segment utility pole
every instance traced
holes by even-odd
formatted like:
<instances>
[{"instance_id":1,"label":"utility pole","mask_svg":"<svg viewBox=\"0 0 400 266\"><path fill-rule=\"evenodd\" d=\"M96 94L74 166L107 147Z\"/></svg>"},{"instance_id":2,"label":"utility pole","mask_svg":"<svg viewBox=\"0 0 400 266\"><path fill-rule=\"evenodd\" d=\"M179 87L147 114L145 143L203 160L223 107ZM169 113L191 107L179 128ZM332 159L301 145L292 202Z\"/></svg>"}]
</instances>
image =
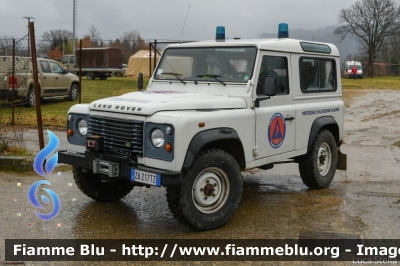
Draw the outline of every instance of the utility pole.
<instances>
[{"instance_id":1,"label":"utility pole","mask_svg":"<svg viewBox=\"0 0 400 266\"><path fill-rule=\"evenodd\" d=\"M30 21L31 19L35 19L34 17L26 16L22 17L28 20L28 58L30 55L30 38L29 40L30 36Z\"/></svg>"},{"instance_id":2,"label":"utility pole","mask_svg":"<svg viewBox=\"0 0 400 266\"><path fill-rule=\"evenodd\" d=\"M77 15L77 0L73 0L73 33L72 40L73 38L72 43L72 51L74 54L75 50L75 45L76 31Z\"/></svg>"}]
</instances>

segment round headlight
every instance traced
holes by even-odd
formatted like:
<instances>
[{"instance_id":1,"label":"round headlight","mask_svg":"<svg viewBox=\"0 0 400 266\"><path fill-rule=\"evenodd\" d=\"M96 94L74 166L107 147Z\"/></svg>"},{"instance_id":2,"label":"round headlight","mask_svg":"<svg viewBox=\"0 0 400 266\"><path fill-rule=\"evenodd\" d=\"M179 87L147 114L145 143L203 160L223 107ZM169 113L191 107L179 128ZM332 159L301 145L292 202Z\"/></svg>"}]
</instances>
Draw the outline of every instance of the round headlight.
<instances>
[{"instance_id":1,"label":"round headlight","mask_svg":"<svg viewBox=\"0 0 400 266\"><path fill-rule=\"evenodd\" d=\"M88 126L86 120L82 119L78 122L78 127L79 133L83 136L87 134Z\"/></svg>"},{"instance_id":2,"label":"round headlight","mask_svg":"<svg viewBox=\"0 0 400 266\"><path fill-rule=\"evenodd\" d=\"M162 147L164 143L165 139L163 132L159 129L156 129L152 131L151 136L151 140L153 145L158 148Z\"/></svg>"}]
</instances>

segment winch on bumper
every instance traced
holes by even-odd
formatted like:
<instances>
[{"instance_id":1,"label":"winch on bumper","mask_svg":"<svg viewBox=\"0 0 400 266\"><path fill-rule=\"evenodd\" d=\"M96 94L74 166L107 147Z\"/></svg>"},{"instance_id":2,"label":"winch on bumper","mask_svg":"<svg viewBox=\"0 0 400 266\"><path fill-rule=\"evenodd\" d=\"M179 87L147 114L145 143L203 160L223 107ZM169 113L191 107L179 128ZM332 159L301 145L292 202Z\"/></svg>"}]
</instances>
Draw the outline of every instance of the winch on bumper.
<instances>
[{"instance_id":1,"label":"winch on bumper","mask_svg":"<svg viewBox=\"0 0 400 266\"><path fill-rule=\"evenodd\" d=\"M119 157L86 150L85 154L68 152L67 150L58 151L58 162L93 171L94 174L103 174L109 177L117 177L130 180L133 182L137 182L149 185L162 186L179 186L183 177L182 172L168 171L145 167L145 166L136 165L128 158L124 159Z\"/></svg>"}]
</instances>

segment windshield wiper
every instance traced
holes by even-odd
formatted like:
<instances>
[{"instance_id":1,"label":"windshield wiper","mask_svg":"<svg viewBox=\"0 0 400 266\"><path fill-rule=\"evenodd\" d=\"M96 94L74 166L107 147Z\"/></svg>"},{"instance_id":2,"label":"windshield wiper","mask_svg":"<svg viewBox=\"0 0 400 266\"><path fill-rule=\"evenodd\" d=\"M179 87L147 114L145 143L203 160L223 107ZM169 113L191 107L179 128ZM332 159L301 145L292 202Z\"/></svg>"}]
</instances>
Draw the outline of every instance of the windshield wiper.
<instances>
[{"instance_id":1,"label":"windshield wiper","mask_svg":"<svg viewBox=\"0 0 400 266\"><path fill-rule=\"evenodd\" d=\"M226 86L226 83L225 83L221 80L217 78L222 77L219 75L205 74L203 75L198 75L195 77L206 78L212 78L219 82L225 86Z\"/></svg>"},{"instance_id":2,"label":"windshield wiper","mask_svg":"<svg viewBox=\"0 0 400 266\"><path fill-rule=\"evenodd\" d=\"M170 72L166 72L168 73L161 73L161 75L174 75L178 80L184 84L185 84L187 83L183 81L179 76L182 76L182 74Z\"/></svg>"}]
</instances>

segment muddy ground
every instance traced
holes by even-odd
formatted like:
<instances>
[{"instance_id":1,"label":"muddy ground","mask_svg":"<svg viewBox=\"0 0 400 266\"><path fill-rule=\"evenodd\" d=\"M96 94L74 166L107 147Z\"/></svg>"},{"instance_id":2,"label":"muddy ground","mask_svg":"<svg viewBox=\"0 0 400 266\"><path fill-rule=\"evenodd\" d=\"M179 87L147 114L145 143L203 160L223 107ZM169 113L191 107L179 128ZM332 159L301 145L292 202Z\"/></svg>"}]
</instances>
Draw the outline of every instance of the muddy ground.
<instances>
[{"instance_id":1,"label":"muddy ground","mask_svg":"<svg viewBox=\"0 0 400 266\"><path fill-rule=\"evenodd\" d=\"M42 221L35 216L33 207L27 199L27 191L32 184L42 178L35 174L17 174L0 172L0 262L4 260L4 239L15 238L34 238L55 239L59 238L90 239L102 238L131 239L215 239L223 238L232 239L271 239L275 238L296 239L302 234L311 232L321 236L325 233L349 234L363 238L383 238L400 239L400 147L393 144L400 140L400 91L379 90L357 91L348 90L346 99L344 143L341 150L348 155L348 171L338 171L331 186L322 190L309 190L302 182L299 176L297 164L278 165L267 171L255 169L244 173L244 187L242 201L233 218L222 228L204 232L193 231L177 222L168 209L164 188L135 188L129 195L119 202L111 203L97 203L83 195L73 182L72 174L67 172L52 173L48 178L51 183L51 189L57 192L61 202L61 210L58 216L49 221ZM265 262L199 262L183 262L179 265L265 265ZM75 263L55 262L48 264L61 265L75 265ZM26 262L25 265L42 265L42 262ZM180 264L176 262L170 263L159 262L163 265ZM309 261L296 264L309 265ZM338 264L351 265L351 261ZM279 262L269 262L269 264L282 264ZM129 265L132 263L119 263Z\"/></svg>"}]
</instances>

